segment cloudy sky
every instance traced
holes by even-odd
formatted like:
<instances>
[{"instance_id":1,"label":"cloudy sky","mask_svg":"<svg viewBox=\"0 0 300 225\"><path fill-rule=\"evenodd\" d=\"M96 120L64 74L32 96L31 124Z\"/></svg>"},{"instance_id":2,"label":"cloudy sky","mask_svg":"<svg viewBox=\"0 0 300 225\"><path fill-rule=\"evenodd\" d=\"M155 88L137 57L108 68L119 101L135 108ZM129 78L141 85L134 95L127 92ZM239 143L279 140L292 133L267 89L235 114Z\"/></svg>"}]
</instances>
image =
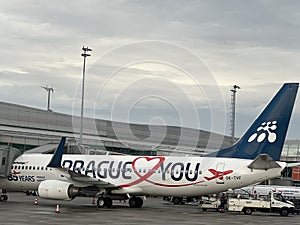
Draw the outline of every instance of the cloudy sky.
<instances>
[{"instance_id":1,"label":"cloudy sky","mask_svg":"<svg viewBox=\"0 0 300 225\"><path fill-rule=\"evenodd\" d=\"M98 118L128 122L152 124L164 124L198 128L229 134L230 85L237 84L242 87L237 96L236 135L240 136L255 118L284 82L299 81L300 61L300 1L240 1L236 0L224 1L137 1L99 1L94 0L78 1L69 1L63 0L43 1L25 0L0 1L1 50L0 61L0 101L25 105L45 109L47 102L46 92L40 86L49 85L55 89L52 95L51 108L57 112L79 115L83 58L80 56L82 45L89 46L93 50L87 60L85 103L85 115ZM291 122L288 139L300 139L300 101L298 97Z\"/></svg>"}]
</instances>

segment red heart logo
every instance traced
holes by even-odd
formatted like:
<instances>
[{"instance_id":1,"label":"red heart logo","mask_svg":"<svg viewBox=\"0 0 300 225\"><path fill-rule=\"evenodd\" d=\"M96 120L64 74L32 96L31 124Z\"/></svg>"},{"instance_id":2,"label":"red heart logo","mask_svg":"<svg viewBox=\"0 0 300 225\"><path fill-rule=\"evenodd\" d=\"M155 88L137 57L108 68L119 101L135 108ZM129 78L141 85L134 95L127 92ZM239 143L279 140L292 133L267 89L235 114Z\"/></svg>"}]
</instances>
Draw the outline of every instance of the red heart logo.
<instances>
[{"instance_id":1,"label":"red heart logo","mask_svg":"<svg viewBox=\"0 0 300 225\"><path fill-rule=\"evenodd\" d=\"M163 157L146 157L142 156L144 157L138 157L133 160L132 165L133 170L139 178L139 179L135 181L128 184L122 185L120 186L121 188L128 187L135 185L142 182L143 181L147 180L154 172L155 171L160 167L161 163L165 161L165 158ZM143 164L149 162L153 160L157 160L158 158L158 162L155 165L151 164L153 163L149 164L149 168L147 172L143 175L142 176L136 167L137 163L137 162ZM143 165L143 168L145 168L145 165ZM145 160L144 161L144 162L141 161ZM141 162L138 162L139 161Z\"/></svg>"}]
</instances>

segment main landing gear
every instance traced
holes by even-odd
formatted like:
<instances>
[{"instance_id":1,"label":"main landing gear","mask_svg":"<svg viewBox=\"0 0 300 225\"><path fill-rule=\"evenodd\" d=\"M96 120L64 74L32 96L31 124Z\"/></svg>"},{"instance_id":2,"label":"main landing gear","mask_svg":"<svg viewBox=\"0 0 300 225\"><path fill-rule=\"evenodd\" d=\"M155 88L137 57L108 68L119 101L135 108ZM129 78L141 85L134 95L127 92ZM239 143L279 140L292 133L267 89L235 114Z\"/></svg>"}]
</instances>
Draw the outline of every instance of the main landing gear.
<instances>
[{"instance_id":1,"label":"main landing gear","mask_svg":"<svg viewBox=\"0 0 300 225\"><path fill-rule=\"evenodd\" d=\"M111 208L113 204L112 198L108 197L104 197L102 196L98 198L97 203L97 207L100 208Z\"/></svg>"},{"instance_id":2,"label":"main landing gear","mask_svg":"<svg viewBox=\"0 0 300 225\"><path fill-rule=\"evenodd\" d=\"M132 208L141 208L143 204L143 199L140 197L133 197L129 199L129 206Z\"/></svg>"},{"instance_id":3,"label":"main landing gear","mask_svg":"<svg viewBox=\"0 0 300 225\"><path fill-rule=\"evenodd\" d=\"M7 201L8 199L8 197L6 193L6 190L3 189L1 190L0 201Z\"/></svg>"},{"instance_id":4,"label":"main landing gear","mask_svg":"<svg viewBox=\"0 0 300 225\"><path fill-rule=\"evenodd\" d=\"M100 208L111 208L113 204L113 199L111 197L101 196L100 196L97 201L97 207ZM132 208L141 208L143 204L143 199L140 197L134 197L136 196L129 198L129 206Z\"/></svg>"}]
</instances>

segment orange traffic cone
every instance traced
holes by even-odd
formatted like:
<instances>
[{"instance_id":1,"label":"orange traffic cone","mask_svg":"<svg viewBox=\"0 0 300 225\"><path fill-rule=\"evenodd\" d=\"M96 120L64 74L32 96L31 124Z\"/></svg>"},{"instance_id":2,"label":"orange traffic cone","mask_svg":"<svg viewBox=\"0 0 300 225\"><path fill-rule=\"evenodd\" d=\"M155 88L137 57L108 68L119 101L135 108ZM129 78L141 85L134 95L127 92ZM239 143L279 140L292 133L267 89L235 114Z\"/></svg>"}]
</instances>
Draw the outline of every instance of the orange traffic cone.
<instances>
[{"instance_id":1,"label":"orange traffic cone","mask_svg":"<svg viewBox=\"0 0 300 225\"><path fill-rule=\"evenodd\" d=\"M35 198L34 203L34 205L38 205L38 200L39 199Z\"/></svg>"},{"instance_id":2,"label":"orange traffic cone","mask_svg":"<svg viewBox=\"0 0 300 225\"><path fill-rule=\"evenodd\" d=\"M55 212L58 213L60 213L60 209L58 204L57 204Z\"/></svg>"}]
</instances>

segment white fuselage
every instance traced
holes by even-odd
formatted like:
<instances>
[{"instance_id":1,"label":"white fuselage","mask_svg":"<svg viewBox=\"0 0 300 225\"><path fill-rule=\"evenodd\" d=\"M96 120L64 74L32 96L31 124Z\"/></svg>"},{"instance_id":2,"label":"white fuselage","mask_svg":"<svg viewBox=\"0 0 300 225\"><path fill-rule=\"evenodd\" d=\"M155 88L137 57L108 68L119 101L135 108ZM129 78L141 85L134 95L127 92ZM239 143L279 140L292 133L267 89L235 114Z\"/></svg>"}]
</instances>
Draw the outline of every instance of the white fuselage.
<instances>
[{"instance_id":1,"label":"white fuselage","mask_svg":"<svg viewBox=\"0 0 300 225\"><path fill-rule=\"evenodd\" d=\"M11 170L11 175L7 178L1 178L0 183L0 188L10 190L37 190L39 185L42 181L49 180L66 181L80 187L95 186L102 187L97 182L106 182L119 188L113 188L112 192L118 194L147 195L174 196L196 196L216 193L249 185L279 176L285 165L282 161L277 163L282 167L265 170L252 170L247 167L253 160L229 158L197 157L180 157L146 156L80 155L64 155L62 161L62 167L66 168L91 178L92 182L74 181L65 170L54 168L47 168L46 165L50 162L52 155L30 154L24 154L16 159L13 164Z\"/></svg>"}]
</instances>

